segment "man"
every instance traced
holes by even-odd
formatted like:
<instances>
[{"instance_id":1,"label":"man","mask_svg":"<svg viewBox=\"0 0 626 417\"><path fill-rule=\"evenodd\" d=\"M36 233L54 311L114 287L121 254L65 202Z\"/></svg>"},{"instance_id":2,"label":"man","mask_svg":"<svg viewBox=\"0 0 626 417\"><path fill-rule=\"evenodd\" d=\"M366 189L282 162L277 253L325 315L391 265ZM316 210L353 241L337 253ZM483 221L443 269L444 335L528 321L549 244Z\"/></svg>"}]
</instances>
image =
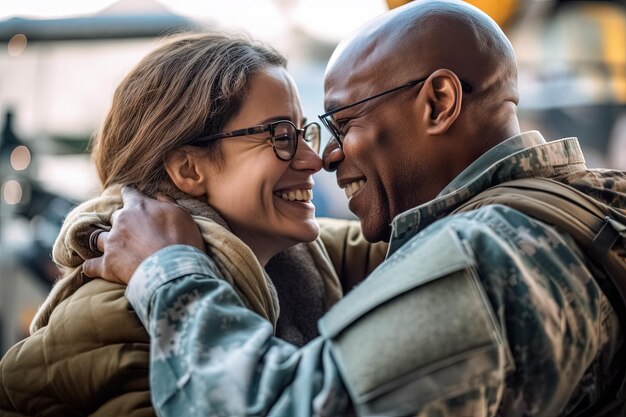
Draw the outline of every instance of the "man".
<instances>
[{"instance_id":1,"label":"man","mask_svg":"<svg viewBox=\"0 0 626 417\"><path fill-rule=\"evenodd\" d=\"M584 255L569 235L516 210L496 205L462 213L452 213L460 204L498 183L525 177L549 177L578 188L600 200L626 208L626 176L620 172L587 170L575 138L546 143L538 132L520 133L516 112L517 99L516 66L511 45L496 24L478 9L458 1L417 1L390 12L371 22L339 46L328 64L325 82L326 114L320 117L336 138L324 150L325 168L336 171L339 186L346 189L351 209L361 220L363 233L370 241L389 240L388 259L319 322L321 336L300 350L272 337L271 325L245 308L205 254L182 244L200 247L192 220L171 203L146 199L129 189L124 192L125 208L114 217L111 234L102 233L97 243L106 255L85 264L85 274L130 283L126 294L152 336L151 386L154 405L161 415L339 415L353 411L362 415L474 416L570 416L594 408L611 399L620 380L624 338L614 309L604 293L608 279L589 270ZM142 230L141 242L132 236L137 227ZM177 228L161 229L159 224L179 224ZM151 233L150 244L145 245L145 231Z\"/></svg>"}]
</instances>

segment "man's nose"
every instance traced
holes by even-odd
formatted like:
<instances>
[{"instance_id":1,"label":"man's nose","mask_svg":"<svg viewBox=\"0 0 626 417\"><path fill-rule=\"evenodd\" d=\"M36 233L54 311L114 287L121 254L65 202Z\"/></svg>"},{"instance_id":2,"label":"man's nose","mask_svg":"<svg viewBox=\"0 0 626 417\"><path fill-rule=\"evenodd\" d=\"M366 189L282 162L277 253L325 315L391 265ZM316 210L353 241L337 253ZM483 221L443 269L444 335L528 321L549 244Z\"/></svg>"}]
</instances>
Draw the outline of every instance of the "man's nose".
<instances>
[{"instance_id":1,"label":"man's nose","mask_svg":"<svg viewBox=\"0 0 626 417\"><path fill-rule=\"evenodd\" d=\"M342 149L336 139L333 137L328 143L325 147L322 154L323 166L326 171L331 172L335 171L337 168L339 163L343 160L345 156Z\"/></svg>"}]
</instances>

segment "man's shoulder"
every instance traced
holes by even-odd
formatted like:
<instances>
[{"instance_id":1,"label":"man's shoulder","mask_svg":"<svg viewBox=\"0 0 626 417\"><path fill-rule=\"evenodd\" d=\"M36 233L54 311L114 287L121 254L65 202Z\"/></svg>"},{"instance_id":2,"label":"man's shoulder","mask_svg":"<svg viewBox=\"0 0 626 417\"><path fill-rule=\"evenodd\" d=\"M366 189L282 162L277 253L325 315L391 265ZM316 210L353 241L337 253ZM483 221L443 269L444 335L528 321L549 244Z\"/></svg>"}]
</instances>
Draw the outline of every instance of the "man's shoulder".
<instances>
[{"instance_id":1,"label":"man's shoulder","mask_svg":"<svg viewBox=\"0 0 626 417\"><path fill-rule=\"evenodd\" d=\"M451 214L435 222L411 238L398 249L399 256L388 258L387 262L409 263L421 269L430 269L437 270L443 266L438 258L424 256L424 248L428 247L442 229L447 229L472 260L482 280L496 280L516 270L529 271L536 269L546 277L561 273L574 277L584 262L584 254L570 235L559 229L519 210L500 204L489 204L470 211ZM446 248L440 248L444 255L450 251ZM547 267L553 264L554 270Z\"/></svg>"},{"instance_id":2,"label":"man's shoulder","mask_svg":"<svg viewBox=\"0 0 626 417\"><path fill-rule=\"evenodd\" d=\"M615 207L626 209L626 171L603 169L587 169L560 175L554 179L568 185L597 200Z\"/></svg>"},{"instance_id":3,"label":"man's shoulder","mask_svg":"<svg viewBox=\"0 0 626 417\"><path fill-rule=\"evenodd\" d=\"M517 237L513 241L518 241L522 238L537 237L543 236L547 233L554 233L554 228L530 215L519 210L503 204L486 204L468 211L455 212L444 217L435 222L415 236L411 240L429 239L434 232L442 228L448 228L454 231L462 240L471 241L479 239L483 242L499 240L504 236L512 238Z\"/></svg>"}]
</instances>

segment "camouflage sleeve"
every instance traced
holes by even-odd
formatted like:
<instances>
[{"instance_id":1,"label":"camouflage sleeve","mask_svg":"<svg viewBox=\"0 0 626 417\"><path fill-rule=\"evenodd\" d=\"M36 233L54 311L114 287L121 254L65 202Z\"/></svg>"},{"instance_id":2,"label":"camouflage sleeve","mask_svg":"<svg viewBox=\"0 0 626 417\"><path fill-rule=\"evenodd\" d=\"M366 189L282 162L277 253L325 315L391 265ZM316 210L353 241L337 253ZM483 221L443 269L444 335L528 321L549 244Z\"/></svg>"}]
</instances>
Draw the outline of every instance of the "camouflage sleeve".
<instances>
[{"instance_id":1,"label":"camouflage sleeve","mask_svg":"<svg viewBox=\"0 0 626 417\"><path fill-rule=\"evenodd\" d=\"M159 416L307 416L311 415L330 416L340 415L347 402L347 395L332 361L328 347L319 338L298 351L294 346L274 337L271 324L245 307L228 283L220 279L217 268L205 254L190 247L178 245L163 249L144 261L135 273L127 290L127 296L152 337L150 377L153 404Z\"/></svg>"},{"instance_id":2,"label":"camouflage sleeve","mask_svg":"<svg viewBox=\"0 0 626 417\"><path fill-rule=\"evenodd\" d=\"M582 253L570 237L543 223L507 207L494 205L470 212L448 217L420 233L419 239L428 242L431 234L442 228L451 229L470 251L476 262L475 269L511 351L514 365L507 373L499 396L490 398L488 393L479 389L467 391L450 400L438 399L429 404L420 416L489 415L543 415L547 416L570 415L575 409L595 403L614 376L612 365L615 356L617 339L614 335L619 325L615 312L587 267ZM477 412L481 403L487 403L489 411Z\"/></svg>"}]
</instances>

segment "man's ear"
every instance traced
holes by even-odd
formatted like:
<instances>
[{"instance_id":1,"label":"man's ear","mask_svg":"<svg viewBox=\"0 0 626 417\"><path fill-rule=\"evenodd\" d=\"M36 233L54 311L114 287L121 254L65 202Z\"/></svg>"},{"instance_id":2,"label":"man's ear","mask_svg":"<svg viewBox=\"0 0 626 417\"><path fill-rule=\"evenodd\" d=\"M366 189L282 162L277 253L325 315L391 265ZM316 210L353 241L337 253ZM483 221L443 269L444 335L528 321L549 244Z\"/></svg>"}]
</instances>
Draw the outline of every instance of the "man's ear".
<instances>
[{"instance_id":1,"label":"man's ear","mask_svg":"<svg viewBox=\"0 0 626 417\"><path fill-rule=\"evenodd\" d=\"M462 103L462 87L459 79L452 71L445 69L439 69L431 74L431 75L424 83L426 106L425 120L427 133L431 135L440 135L445 133L452 125L460 114Z\"/></svg>"},{"instance_id":2,"label":"man's ear","mask_svg":"<svg viewBox=\"0 0 626 417\"><path fill-rule=\"evenodd\" d=\"M182 148L174 151L165 161L165 168L170 178L177 188L185 193L194 197L199 197L207 193L206 180L206 173L200 169L199 163L201 156L191 151Z\"/></svg>"}]
</instances>

